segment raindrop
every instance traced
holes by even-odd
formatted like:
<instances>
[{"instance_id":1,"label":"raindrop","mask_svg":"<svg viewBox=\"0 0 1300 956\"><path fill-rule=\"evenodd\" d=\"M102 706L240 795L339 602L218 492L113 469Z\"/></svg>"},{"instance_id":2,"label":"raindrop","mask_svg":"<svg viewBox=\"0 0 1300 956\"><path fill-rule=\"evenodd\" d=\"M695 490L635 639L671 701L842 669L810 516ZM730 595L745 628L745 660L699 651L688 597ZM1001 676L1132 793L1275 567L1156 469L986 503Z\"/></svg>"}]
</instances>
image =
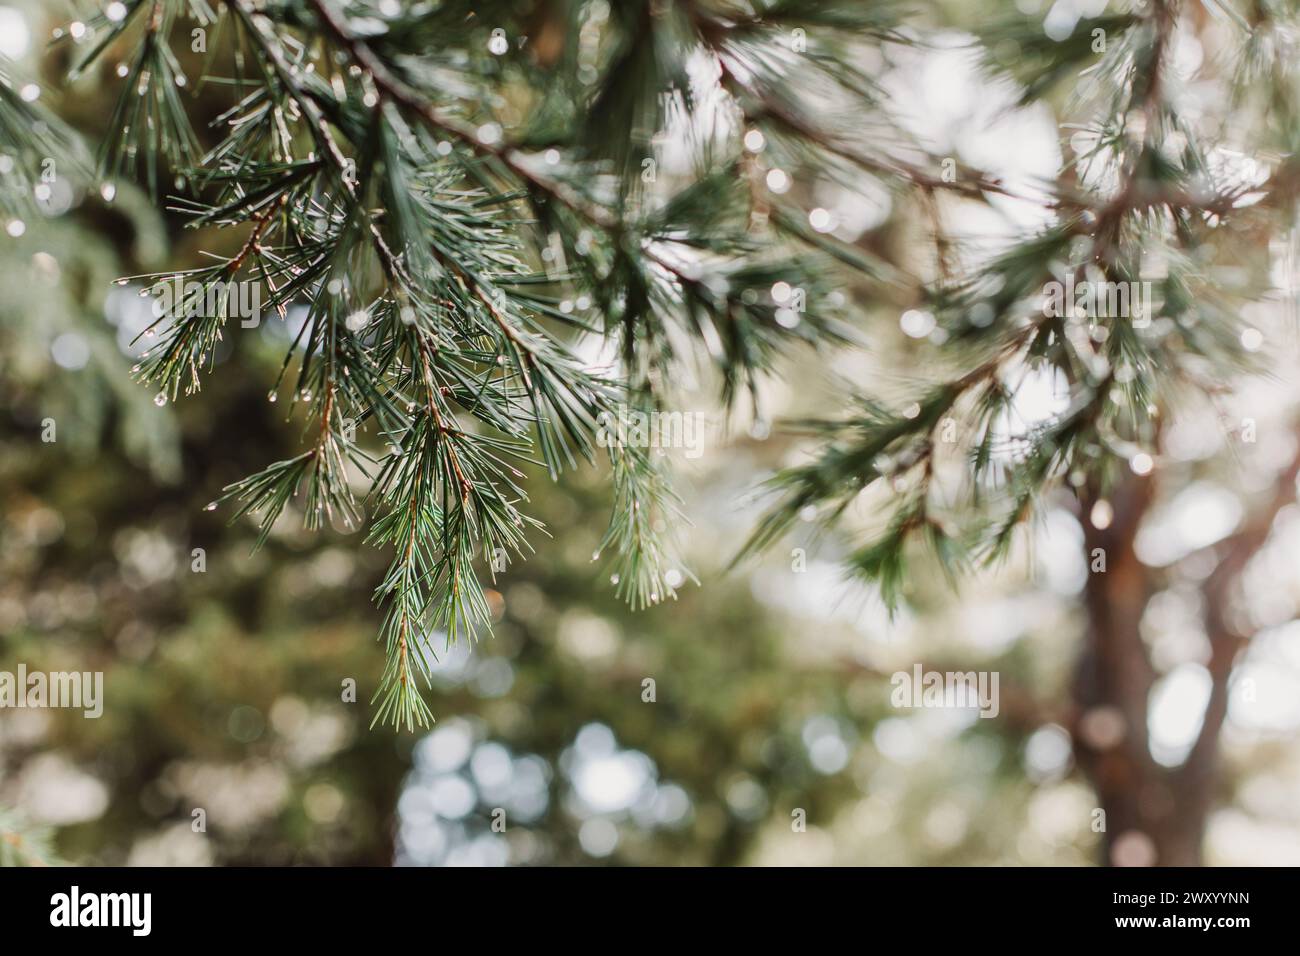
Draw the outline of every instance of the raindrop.
<instances>
[{"instance_id":1,"label":"raindrop","mask_svg":"<svg viewBox=\"0 0 1300 956\"><path fill-rule=\"evenodd\" d=\"M1132 471L1139 476L1147 475L1151 472L1154 466L1154 462L1151 456L1145 453L1137 453L1131 458L1129 463Z\"/></svg>"},{"instance_id":2,"label":"raindrop","mask_svg":"<svg viewBox=\"0 0 1300 956\"><path fill-rule=\"evenodd\" d=\"M154 404L160 407L165 405L167 401L167 397L165 392L159 392L154 399Z\"/></svg>"},{"instance_id":3,"label":"raindrop","mask_svg":"<svg viewBox=\"0 0 1300 956\"><path fill-rule=\"evenodd\" d=\"M774 193L779 194L783 194L789 190L791 186L791 180L788 174L783 170L776 168L769 171L766 176L766 183L769 189Z\"/></svg>"}]
</instances>

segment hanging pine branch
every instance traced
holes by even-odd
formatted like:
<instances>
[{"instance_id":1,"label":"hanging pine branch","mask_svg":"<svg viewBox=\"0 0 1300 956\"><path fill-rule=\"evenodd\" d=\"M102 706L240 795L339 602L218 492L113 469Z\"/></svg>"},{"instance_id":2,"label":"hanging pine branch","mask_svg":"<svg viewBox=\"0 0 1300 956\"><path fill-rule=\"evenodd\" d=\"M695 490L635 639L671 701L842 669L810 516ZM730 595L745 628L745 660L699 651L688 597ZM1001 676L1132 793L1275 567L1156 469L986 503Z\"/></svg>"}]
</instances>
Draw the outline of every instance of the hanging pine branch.
<instances>
[{"instance_id":1,"label":"hanging pine branch","mask_svg":"<svg viewBox=\"0 0 1300 956\"><path fill-rule=\"evenodd\" d=\"M420 687L440 646L485 632L491 619L482 581L534 549L541 524L527 512L529 478L540 464L553 479L578 463L607 457L616 503L603 544L620 594L638 607L670 599L682 582L670 535L680 516L663 464L642 448L598 446L598 426L625 406L651 412L671 403L678 370L705 357L729 405L749 394L787 348L853 341L840 290L852 277L891 282L890 267L812 227L791 176L858 167L911 185L979 193L980 177L941 182L921 153L894 151L895 136L840 136L804 120L829 104L844 117L879 115L879 90L856 63L864 50L905 42L893 5L772 3L760 11L721 3L542 3L524 14L508 3L419 5L331 0L127 1L84 23L73 75L117 56L122 95L99 156L107 196L120 180L139 179L200 228L229 229L243 236L237 251L199 270L140 279L162 301L136 372L164 404L198 392L222 340L239 332L239 283L258 282L275 321L290 321L294 342L270 391L308 424L304 448L227 488L222 499L259 522L259 545L291 505L313 529L326 519L358 524L367 495L374 510L367 541L393 554L378 590L386 663L374 720L410 727L431 718ZM229 90L230 106L209 129L195 133L185 92L200 87ZM572 348L582 336L600 336L616 358L601 368L578 359ZM184 54L185 44L204 54L200 76ZM685 161L668 150L670 141L690 145Z\"/></svg>"}]
</instances>

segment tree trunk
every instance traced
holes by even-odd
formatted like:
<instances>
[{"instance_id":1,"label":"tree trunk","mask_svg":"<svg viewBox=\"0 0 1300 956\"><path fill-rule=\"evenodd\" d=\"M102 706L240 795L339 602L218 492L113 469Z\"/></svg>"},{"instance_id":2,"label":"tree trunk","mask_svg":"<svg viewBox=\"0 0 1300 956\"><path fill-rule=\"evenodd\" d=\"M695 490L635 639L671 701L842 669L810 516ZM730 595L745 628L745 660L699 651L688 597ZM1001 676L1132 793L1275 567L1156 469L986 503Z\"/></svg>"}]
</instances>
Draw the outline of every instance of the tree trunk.
<instances>
[{"instance_id":1,"label":"tree trunk","mask_svg":"<svg viewBox=\"0 0 1300 956\"><path fill-rule=\"evenodd\" d=\"M1133 550L1136 533L1153 497L1152 479L1129 476L1111 488L1106 499L1113 511L1108 525L1098 529L1090 519L1099 494L1084 496L1085 549L1090 568L1083 596L1087 622L1084 647L1077 666L1074 683L1076 760L1091 781L1104 814L1101 852L1104 865L1200 866L1201 843L1209 808L1213 773L1183 780L1151 757L1147 725L1148 702L1156 676L1139 628L1153 589L1150 574Z\"/></svg>"}]
</instances>

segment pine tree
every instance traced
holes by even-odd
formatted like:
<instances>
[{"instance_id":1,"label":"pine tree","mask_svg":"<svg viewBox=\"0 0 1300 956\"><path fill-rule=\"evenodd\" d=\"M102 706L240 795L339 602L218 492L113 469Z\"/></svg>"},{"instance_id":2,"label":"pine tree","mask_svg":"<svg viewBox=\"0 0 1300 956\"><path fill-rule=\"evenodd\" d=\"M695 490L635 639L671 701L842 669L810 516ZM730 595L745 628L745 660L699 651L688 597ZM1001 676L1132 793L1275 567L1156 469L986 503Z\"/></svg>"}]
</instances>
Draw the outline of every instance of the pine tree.
<instances>
[{"instance_id":1,"label":"pine tree","mask_svg":"<svg viewBox=\"0 0 1300 956\"><path fill-rule=\"evenodd\" d=\"M1086 554L1107 560L1084 588L1089 623L1071 723L1077 753L1112 817L1107 838L1149 833L1165 863L1196 859L1231 671L1245 635L1229 608L1244 569L1293 495L1297 463L1283 466L1257 511L1217 548L1203 584L1214 688L1201 736L1183 767L1168 773L1151 760L1144 716L1155 676L1138 624L1160 581L1133 553L1138 528L1156 499L1155 479L1188 477L1161 442L1188 403L1219 401L1232 384L1264 367L1252 308L1275 301L1273 271L1288 253L1300 178L1292 2L1104 4L1062 28L1024 15L975 23L984 70L1021 91L1021 105L1052 102L1069 118L1070 158L1054 180L1027 194L951 156L935 155L899 125L879 76L901 49L926 55L944 18L885 3L694 0L406 4L385 0L122 0L63 34L74 75L120 59L121 99L104 135L95 177L106 200L134 179L205 235L235 235L203 270L133 278L165 301L136 374L167 404L198 391L225 336L240 334L242 282L256 283L295 338L269 394L305 425L303 449L225 489L235 517L255 516L263 537L296 499L308 525L368 522L368 542L393 554L378 594L387 664L374 719L408 727L432 717L419 685L435 653L430 634L468 640L491 626L482 580L535 549L543 529L527 512L528 482L598 460L609 474L616 502L601 552L623 597L640 608L674 596L672 524L681 520L664 466L642 448L601 441L601 427L624 409L672 408L677 381L690 372L714 382L728 409L759 402L759 386L797 346L855 350L871 340L860 314L886 303L904 310L904 333L930 341L912 393L846 381L837 413L797 424L810 439L809 460L772 478L773 501L739 558L772 546L808 517L832 529L863 496L877 508L877 533L857 543L848 565L896 606L917 570L936 563L954 579L1008 558L1045 502L1069 501L1083 522ZM839 239L808 185L821 180L889 192L923 227L931 251L920 269L898 245ZM1040 205L1047 223L990 255L965 247L944 222L965 204L1001 209L1015 202ZM0 87L0 130L24 166L77 148L11 81ZM1145 315L1045 306L1043 290L1056 281L1067 289L1152 290ZM1213 109L1188 99L1172 64L1189 32L1223 54L1207 75ZM1180 828L1150 812L1122 779L1195 790L1199 813ZM1017 428L1017 395L1028 376L1046 377L1062 397L1059 412ZM212 129L194 129L188 90L229 101ZM1127 731L1118 745L1089 730L1114 711ZM34 178L4 195L14 223ZM600 364L578 357L578 345L595 339L607 348Z\"/></svg>"},{"instance_id":2,"label":"pine tree","mask_svg":"<svg viewBox=\"0 0 1300 956\"><path fill-rule=\"evenodd\" d=\"M1293 4L1190 4L1153 0L1066 25L1065 37L1023 17L983 27L981 56L989 73L1017 81L1025 105L1063 86L1073 159L1045 189L1051 222L971 269L953 268L949 238L936 229L934 279L917 289L922 328L943 343L935 358L953 369L893 404L864 393L842 417L802 423L820 445L809 462L780 473L770 483L780 499L762 520L747 548L766 547L807 514L833 523L859 495L880 491L880 529L848 558L853 572L878 584L887 603L899 602L923 553L952 576L1004 561L1045 502L1068 502L1084 527L1086 633L1070 708L1054 715L1071 730L1077 761L1093 781L1106 816L1103 846L1105 861L1196 865L1215 787L1219 732L1227 714L1233 667L1263 618L1240 608L1242 579L1251 559L1268 542L1277 515L1295 501L1300 455L1288 456L1268 481L1247 481L1248 512L1233 533L1195 555L1210 568L1150 568L1136 553L1138 533L1157 507L1210 470L1167 447L1171 429L1208 403L1243 459L1267 411L1272 450L1295 447L1296 425L1274 409L1238 411L1228 400L1235 386L1270 370L1260 348L1269 339L1287 348L1294 305L1292 253L1300 169L1291 29L1297 12ZM1155 595L1191 581L1199 587L1212 688L1200 730L1184 761L1168 769L1152 756L1147 718L1158 673L1140 625ZM1196 48L1222 51L1224 62L1202 77L1230 114L1207 117L1197 98L1182 95L1173 61L1180 33L1201 36ZM1094 301L1043 303L1052 287L1152 289L1146 308L1108 312ZM1060 410L1037 422L1016 424L1019 389L1030 376L1047 377L1060 400Z\"/></svg>"}]
</instances>

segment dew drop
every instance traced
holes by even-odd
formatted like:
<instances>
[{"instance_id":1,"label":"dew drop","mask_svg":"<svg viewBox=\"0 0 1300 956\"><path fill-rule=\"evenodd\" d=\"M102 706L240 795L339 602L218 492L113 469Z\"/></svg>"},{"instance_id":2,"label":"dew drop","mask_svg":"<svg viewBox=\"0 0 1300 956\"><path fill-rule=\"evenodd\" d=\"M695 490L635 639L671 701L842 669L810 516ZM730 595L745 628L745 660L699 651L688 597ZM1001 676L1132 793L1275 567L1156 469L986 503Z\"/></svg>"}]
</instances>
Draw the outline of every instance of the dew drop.
<instances>
[{"instance_id":1,"label":"dew drop","mask_svg":"<svg viewBox=\"0 0 1300 956\"><path fill-rule=\"evenodd\" d=\"M167 397L165 392L159 392L154 399L154 404L160 407L165 405L167 401Z\"/></svg>"},{"instance_id":2,"label":"dew drop","mask_svg":"<svg viewBox=\"0 0 1300 956\"><path fill-rule=\"evenodd\" d=\"M273 403L277 402L278 398L276 391L272 390L268 392L267 397L268 402Z\"/></svg>"}]
</instances>

